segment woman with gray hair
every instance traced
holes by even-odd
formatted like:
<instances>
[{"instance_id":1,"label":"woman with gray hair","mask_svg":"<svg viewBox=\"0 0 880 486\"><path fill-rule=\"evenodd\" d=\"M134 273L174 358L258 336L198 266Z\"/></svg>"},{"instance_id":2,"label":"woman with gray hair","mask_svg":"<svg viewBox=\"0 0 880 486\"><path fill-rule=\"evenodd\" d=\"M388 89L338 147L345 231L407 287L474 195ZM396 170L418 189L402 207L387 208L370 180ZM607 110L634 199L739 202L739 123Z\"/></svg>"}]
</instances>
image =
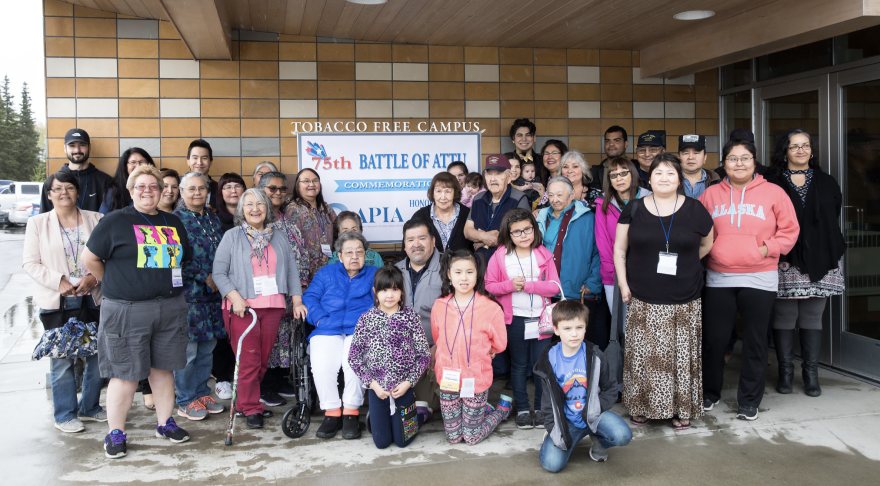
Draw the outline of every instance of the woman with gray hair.
<instances>
[{"instance_id":1,"label":"woman with gray hair","mask_svg":"<svg viewBox=\"0 0 880 486\"><path fill-rule=\"evenodd\" d=\"M263 175L269 172L278 172L278 170L274 163L267 161L261 161L255 168L253 175L253 187L257 187Z\"/></svg>"},{"instance_id":2,"label":"woman with gray hair","mask_svg":"<svg viewBox=\"0 0 880 486\"><path fill-rule=\"evenodd\" d=\"M583 201L594 213L596 206L596 199L602 197L602 193L599 189L588 187L592 180L592 175L583 153L576 150L572 150L567 152L562 156L560 172L559 176L567 178L571 184L575 200ZM550 206L548 193L546 191L536 206L539 210Z\"/></svg>"},{"instance_id":3,"label":"woman with gray hair","mask_svg":"<svg viewBox=\"0 0 880 486\"><path fill-rule=\"evenodd\" d=\"M285 297L291 296L295 318L305 317L307 312L301 297L302 291L296 259L284 234L275 230L272 224L275 220L270 201L263 191L253 188L246 191L241 198L235 212L236 227L225 234L217 250L213 267L214 282L224 297L223 314L228 321L228 330L233 351L237 352L238 339L251 322L250 316L245 317L246 307L252 308L257 313L257 326L244 338L240 364L237 407L247 418L248 428L259 428L263 427L264 407L260 400L260 383L267 370L269 356L277 337L281 319L285 311Z\"/></svg>"},{"instance_id":4,"label":"woman with gray hair","mask_svg":"<svg viewBox=\"0 0 880 486\"><path fill-rule=\"evenodd\" d=\"M362 220L358 214L352 211L343 211L338 215L336 223L336 233L340 234L352 231L363 234ZM380 268L385 265L380 254L371 249L367 249L365 259L365 265ZM340 256L338 251L334 251L332 256L328 263L330 265L340 261Z\"/></svg>"},{"instance_id":5,"label":"woman with gray hair","mask_svg":"<svg viewBox=\"0 0 880 486\"><path fill-rule=\"evenodd\" d=\"M347 232L340 235L335 246L341 257L341 262L325 266L318 271L303 296L303 301L309 309L308 320L315 328L310 337L312 371L321 407L325 412L324 421L317 432L318 438L332 438L341 427L343 439L355 439L360 437L358 410L364 400L364 390L361 382L349 364L348 359L352 338L358 319L374 305L372 290L376 268L364 265L368 242L359 232ZM337 377L341 367L343 371L345 384L343 396L340 400L337 385Z\"/></svg>"},{"instance_id":6,"label":"woman with gray hair","mask_svg":"<svg viewBox=\"0 0 880 486\"><path fill-rule=\"evenodd\" d=\"M188 308L187 319L189 340L186 351L186 368L174 372L176 395L177 415L193 420L203 420L211 413L222 413L225 409L211 397L207 383L210 376L213 362L213 352L218 340L226 337L221 310L221 297L213 280L212 273L214 257L223 234L219 219L215 213L206 209L209 187L208 177L198 172L190 172L183 175L179 184L181 196L174 214L178 216L186 229L193 252L193 258L181 265L185 298Z\"/></svg>"}]
</instances>

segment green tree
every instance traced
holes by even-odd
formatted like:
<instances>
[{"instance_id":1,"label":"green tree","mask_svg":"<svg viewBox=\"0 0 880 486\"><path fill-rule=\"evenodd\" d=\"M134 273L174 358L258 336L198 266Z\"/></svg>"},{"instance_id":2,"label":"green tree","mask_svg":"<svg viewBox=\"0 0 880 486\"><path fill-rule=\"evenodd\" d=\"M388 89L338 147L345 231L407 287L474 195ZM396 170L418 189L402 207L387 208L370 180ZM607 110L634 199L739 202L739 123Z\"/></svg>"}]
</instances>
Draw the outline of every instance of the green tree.
<instances>
[{"instance_id":1,"label":"green tree","mask_svg":"<svg viewBox=\"0 0 880 486\"><path fill-rule=\"evenodd\" d=\"M17 137L15 152L19 168L18 180L31 180L37 169L43 164L42 149L40 142L40 134L37 129L31 105L31 101L26 81L22 89L20 110L18 114Z\"/></svg>"},{"instance_id":2,"label":"green tree","mask_svg":"<svg viewBox=\"0 0 880 486\"><path fill-rule=\"evenodd\" d=\"M9 81L8 76L5 76L0 91L0 177L14 180L18 180L18 177L20 169L16 155L17 142L18 138L18 117L14 107L14 101L13 96L10 92Z\"/></svg>"}]
</instances>

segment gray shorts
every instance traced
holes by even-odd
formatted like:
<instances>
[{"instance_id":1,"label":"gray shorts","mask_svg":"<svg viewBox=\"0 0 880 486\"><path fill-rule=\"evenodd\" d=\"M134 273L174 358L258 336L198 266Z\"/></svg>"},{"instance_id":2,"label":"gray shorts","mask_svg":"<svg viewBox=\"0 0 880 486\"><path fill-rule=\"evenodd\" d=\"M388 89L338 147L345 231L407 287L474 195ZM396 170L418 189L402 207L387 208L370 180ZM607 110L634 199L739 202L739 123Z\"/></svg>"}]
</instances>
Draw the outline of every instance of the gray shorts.
<instances>
[{"instance_id":1,"label":"gray shorts","mask_svg":"<svg viewBox=\"0 0 880 486\"><path fill-rule=\"evenodd\" d=\"M128 301L104 299L101 312L98 334L98 358L100 375L104 378L114 378L130 381L138 381L149 377L151 368L171 371L184 369L186 364L186 349L188 342L187 320L188 308L183 295L169 298L158 298L146 301Z\"/></svg>"}]
</instances>

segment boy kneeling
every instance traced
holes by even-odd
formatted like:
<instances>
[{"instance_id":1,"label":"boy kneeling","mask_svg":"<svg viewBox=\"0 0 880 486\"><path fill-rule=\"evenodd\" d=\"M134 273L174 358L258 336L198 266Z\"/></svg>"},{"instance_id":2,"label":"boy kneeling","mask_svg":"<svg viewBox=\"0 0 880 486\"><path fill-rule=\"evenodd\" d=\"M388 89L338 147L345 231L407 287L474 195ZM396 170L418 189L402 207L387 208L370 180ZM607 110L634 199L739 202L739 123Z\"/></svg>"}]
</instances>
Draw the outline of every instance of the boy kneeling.
<instances>
[{"instance_id":1,"label":"boy kneeling","mask_svg":"<svg viewBox=\"0 0 880 486\"><path fill-rule=\"evenodd\" d=\"M618 397L616 377L612 376L604 355L598 346L584 340L588 319L588 309L577 300L566 300L558 303L552 310L554 332L562 341L546 349L534 367L534 374L541 379L544 392L541 405L546 432L540 452L540 460L543 467L550 472L559 472L564 468L575 446L589 435L592 441L590 456L594 461L602 462L608 459L607 449L616 446L626 446L632 438L632 432L624 420L610 410Z\"/></svg>"}]
</instances>

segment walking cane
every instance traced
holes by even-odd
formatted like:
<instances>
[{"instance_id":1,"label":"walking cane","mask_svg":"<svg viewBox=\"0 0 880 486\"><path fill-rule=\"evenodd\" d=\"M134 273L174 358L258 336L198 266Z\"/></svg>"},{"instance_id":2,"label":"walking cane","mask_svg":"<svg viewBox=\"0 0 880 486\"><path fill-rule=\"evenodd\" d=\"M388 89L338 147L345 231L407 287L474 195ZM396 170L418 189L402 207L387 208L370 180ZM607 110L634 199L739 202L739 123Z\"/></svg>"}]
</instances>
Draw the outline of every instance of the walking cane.
<instances>
[{"instance_id":1,"label":"walking cane","mask_svg":"<svg viewBox=\"0 0 880 486\"><path fill-rule=\"evenodd\" d=\"M257 322L257 315L255 311L249 307L246 307L246 311L252 315L253 319L252 323L246 329L239 339L236 354L236 359L233 378L232 393L228 426L226 434L225 445L228 446L232 445L232 437L234 432L235 420L235 411L237 395L237 390L241 352L244 338L255 326ZM230 330L231 328L232 310L230 308Z\"/></svg>"}]
</instances>

